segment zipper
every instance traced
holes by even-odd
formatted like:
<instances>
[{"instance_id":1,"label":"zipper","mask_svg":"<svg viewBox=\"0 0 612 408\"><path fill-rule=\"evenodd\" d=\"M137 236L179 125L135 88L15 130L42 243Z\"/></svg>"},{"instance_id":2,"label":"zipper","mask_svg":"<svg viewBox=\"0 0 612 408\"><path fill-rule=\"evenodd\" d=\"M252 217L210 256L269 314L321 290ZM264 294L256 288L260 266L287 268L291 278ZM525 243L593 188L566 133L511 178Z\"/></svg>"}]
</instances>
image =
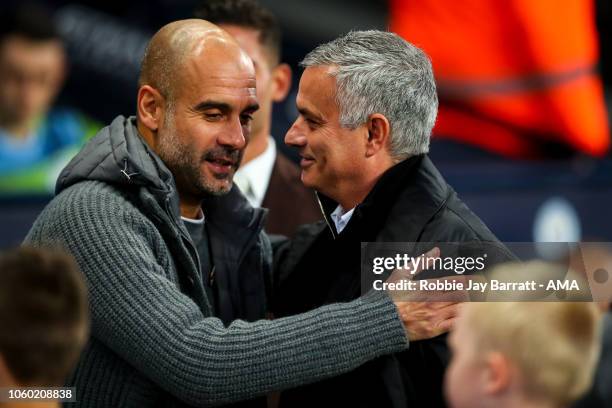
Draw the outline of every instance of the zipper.
<instances>
[{"instance_id":1,"label":"zipper","mask_svg":"<svg viewBox=\"0 0 612 408\"><path fill-rule=\"evenodd\" d=\"M321 212L328 228L330 231L334 240L338 239L337 238L337 237L324 210L323 206L319 197L318 193L315 192L315 197L316 195L318 205Z\"/></svg>"}]
</instances>

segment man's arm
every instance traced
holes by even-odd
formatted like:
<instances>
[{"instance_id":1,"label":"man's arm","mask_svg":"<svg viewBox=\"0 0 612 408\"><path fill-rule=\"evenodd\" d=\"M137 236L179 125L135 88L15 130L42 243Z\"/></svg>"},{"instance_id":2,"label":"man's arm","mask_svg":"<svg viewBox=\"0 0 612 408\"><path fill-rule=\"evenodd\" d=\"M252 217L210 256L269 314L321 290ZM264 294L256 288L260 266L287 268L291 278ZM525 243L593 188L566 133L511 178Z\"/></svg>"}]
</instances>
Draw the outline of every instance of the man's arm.
<instances>
[{"instance_id":1,"label":"man's arm","mask_svg":"<svg viewBox=\"0 0 612 408\"><path fill-rule=\"evenodd\" d=\"M93 336L162 388L190 405L208 406L246 399L272 391L293 387L346 372L377 356L406 349L408 342L395 306L386 294L376 293L349 303L326 306L305 314L271 321L246 322L236 321L226 329L219 319L204 316L194 302L179 291L175 284L166 278L164 270L156 262L150 236L153 225L138 213L125 209L131 205L115 195L102 196L96 192L67 190L58 197L35 224L27 239L31 245L61 245L74 255L88 282Z\"/></svg>"},{"instance_id":2,"label":"man's arm","mask_svg":"<svg viewBox=\"0 0 612 408\"><path fill-rule=\"evenodd\" d=\"M432 292L424 293L417 291L394 291L389 293L395 303L408 336L411 341L422 340L434 338L449 331L456 320L460 304L468 299L467 291L458 290L441 293ZM295 273L296 267L302 258L310 256L307 252L320 232L326 228L325 223L321 222L301 226L296 234L290 239L277 237L272 241L273 259L272 288L268 297L273 315L286 313L283 296L285 282ZM415 272L408 270L394 272L387 282L396 281L401 279L412 280L419 274L423 272L420 266ZM440 256L440 250L431 243L422 248L425 256L435 258ZM455 281L466 281L466 276L456 276ZM326 259L317 259L316 262L324 263ZM291 299L291 293L287 297Z\"/></svg>"}]
</instances>

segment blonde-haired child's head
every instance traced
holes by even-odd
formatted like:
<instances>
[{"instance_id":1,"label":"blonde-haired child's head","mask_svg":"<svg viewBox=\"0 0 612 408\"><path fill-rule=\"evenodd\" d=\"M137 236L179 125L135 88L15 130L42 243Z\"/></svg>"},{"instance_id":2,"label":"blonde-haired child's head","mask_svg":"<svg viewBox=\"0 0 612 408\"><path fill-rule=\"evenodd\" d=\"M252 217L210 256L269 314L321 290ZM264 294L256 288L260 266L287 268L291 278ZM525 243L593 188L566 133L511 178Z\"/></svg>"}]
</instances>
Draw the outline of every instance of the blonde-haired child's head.
<instances>
[{"instance_id":1,"label":"blonde-haired child's head","mask_svg":"<svg viewBox=\"0 0 612 408\"><path fill-rule=\"evenodd\" d=\"M583 394L590 386L599 351L599 317L596 306L590 303L550 302L491 302L465 304L449 342L454 357L447 372L446 385L447 397L451 406L457 408L513 405L519 403L524 407L529 404L554 407L567 405Z\"/></svg>"}]
</instances>

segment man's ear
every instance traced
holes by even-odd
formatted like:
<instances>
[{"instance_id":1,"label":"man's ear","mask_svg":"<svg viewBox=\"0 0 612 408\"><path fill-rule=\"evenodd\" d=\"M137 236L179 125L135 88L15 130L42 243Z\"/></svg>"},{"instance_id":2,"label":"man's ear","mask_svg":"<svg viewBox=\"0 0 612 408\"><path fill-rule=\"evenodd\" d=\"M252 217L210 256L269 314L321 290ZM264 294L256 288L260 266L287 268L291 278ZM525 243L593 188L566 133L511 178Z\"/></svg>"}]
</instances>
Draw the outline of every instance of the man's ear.
<instances>
[{"instance_id":1,"label":"man's ear","mask_svg":"<svg viewBox=\"0 0 612 408\"><path fill-rule=\"evenodd\" d=\"M288 64L282 63L275 67L272 72L272 79L274 88L272 94L272 100L275 102L279 102L283 101L286 97L291 88L292 80L292 70Z\"/></svg>"},{"instance_id":2,"label":"man's ear","mask_svg":"<svg viewBox=\"0 0 612 408\"><path fill-rule=\"evenodd\" d=\"M368 137L366 143L366 157L370 157L377 153L381 150L387 148L389 142L390 132L390 124L387 118L383 115L379 113L375 113L370 115L367 121L367 125Z\"/></svg>"},{"instance_id":3,"label":"man's ear","mask_svg":"<svg viewBox=\"0 0 612 408\"><path fill-rule=\"evenodd\" d=\"M164 108L164 97L154 88L148 85L143 85L138 89L137 104L138 121L141 123L152 132L156 132L161 124L163 108Z\"/></svg>"},{"instance_id":4,"label":"man's ear","mask_svg":"<svg viewBox=\"0 0 612 408\"><path fill-rule=\"evenodd\" d=\"M497 352L491 352L486 357L485 365L486 363L485 392L492 395L502 393L509 388L512 378L512 364L504 354Z\"/></svg>"}]
</instances>

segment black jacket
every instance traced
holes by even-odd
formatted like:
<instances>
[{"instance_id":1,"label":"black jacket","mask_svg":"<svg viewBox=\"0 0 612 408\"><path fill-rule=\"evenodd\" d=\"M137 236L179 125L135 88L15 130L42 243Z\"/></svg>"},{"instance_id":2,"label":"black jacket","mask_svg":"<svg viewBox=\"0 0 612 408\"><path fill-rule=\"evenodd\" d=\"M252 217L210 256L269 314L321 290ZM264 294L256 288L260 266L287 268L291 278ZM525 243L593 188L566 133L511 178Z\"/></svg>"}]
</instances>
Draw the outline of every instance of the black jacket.
<instances>
[{"instance_id":1,"label":"black jacket","mask_svg":"<svg viewBox=\"0 0 612 408\"><path fill-rule=\"evenodd\" d=\"M339 235L329 215L339 205L327 197L319 195L326 220L302 227L291 241L279 247L275 253L275 293L273 307L275 316L285 316L303 312L331 302L352 300L361 294L361 242L436 242L486 243L497 249L492 261L497 262L513 259L512 255L496 238L477 216L470 211L446 182L426 155L419 155L401 162L385 172L364 201L356 207L348 224ZM429 407L444 406L442 391L443 374L449 360L445 335L430 340L411 343L409 350L374 360L343 376L285 392L281 397L281 407L318 406L386 407ZM424 251L415 244L413 251Z\"/></svg>"}]
</instances>

